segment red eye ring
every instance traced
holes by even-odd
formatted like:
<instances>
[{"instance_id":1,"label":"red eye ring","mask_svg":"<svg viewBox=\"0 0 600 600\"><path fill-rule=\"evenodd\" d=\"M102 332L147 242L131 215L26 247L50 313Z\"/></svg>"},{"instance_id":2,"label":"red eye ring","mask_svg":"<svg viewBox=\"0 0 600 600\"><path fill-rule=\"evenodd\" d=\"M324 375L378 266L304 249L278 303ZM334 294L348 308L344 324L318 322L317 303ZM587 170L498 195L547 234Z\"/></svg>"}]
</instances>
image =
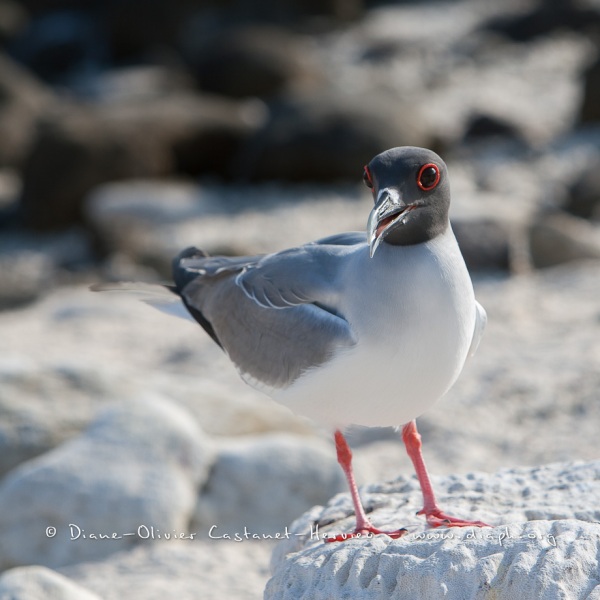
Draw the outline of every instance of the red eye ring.
<instances>
[{"instance_id":1,"label":"red eye ring","mask_svg":"<svg viewBox=\"0 0 600 600\"><path fill-rule=\"evenodd\" d=\"M417 184L420 189L424 191L430 191L434 189L438 184L441 176L439 167L433 163L427 163L420 168L417 177ZM423 183L422 179L424 174L427 169L433 169L435 172L435 177L432 182Z\"/></svg>"},{"instance_id":2,"label":"red eye ring","mask_svg":"<svg viewBox=\"0 0 600 600\"><path fill-rule=\"evenodd\" d=\"M367 164L364 168L363 176L363 180L365 184L368 188L373 189L374 187L371 174L368 166Z\"/></svg>"}]
</instances>

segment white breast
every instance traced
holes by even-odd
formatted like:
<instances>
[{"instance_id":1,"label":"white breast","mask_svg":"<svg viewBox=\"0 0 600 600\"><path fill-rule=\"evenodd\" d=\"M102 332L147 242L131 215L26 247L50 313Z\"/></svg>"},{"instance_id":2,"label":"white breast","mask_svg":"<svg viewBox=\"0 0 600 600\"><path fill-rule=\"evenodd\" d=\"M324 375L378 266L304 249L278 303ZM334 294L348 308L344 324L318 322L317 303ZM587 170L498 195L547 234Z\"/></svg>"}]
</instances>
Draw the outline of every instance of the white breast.
<instances>
[{"instance_id":1,"label":"white breast","mask_svg":"<svg viewBox=\"0 0 600 600\"><path fill-rule=\"evenodd\" d=\"M274 398L297 413L334 427L341 427L351 423L372 426L401 425L419 416L446 393L458 377L465 361L475 326L475 301L471 282L453 234L449 229L445 234L419 246L395 247L383 244L372 260L366 253L354 259L342 279L344 286L341 296L342 311L357 333L358 345L337 354L330 362L305 374L290 387L277 393Z\"/></svg>"}]
</instances>

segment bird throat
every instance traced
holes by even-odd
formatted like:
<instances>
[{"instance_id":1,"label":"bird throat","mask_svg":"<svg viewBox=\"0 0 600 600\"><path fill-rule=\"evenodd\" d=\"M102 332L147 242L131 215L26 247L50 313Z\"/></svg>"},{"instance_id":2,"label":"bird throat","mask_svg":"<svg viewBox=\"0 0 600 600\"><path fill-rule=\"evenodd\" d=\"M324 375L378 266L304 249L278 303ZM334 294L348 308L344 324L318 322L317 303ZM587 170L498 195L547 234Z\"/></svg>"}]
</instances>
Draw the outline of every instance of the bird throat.
<instances>
[{"instance_id":1,"label":"bird throat","mask_svg":"<svg viewBox=\"0 0 600 600\"><path fill-rule=\"evenodd\" d=\"M384 235L383 242L395 246L409 246L427 242L444 233L449 228L449 219L442 220L438 218L430 218L429 215L422 213L420 208L418 216L416 210L413 214L411 218L404 221L401 217L396 225L391 228Z\"/></svg>"}]
</instances>

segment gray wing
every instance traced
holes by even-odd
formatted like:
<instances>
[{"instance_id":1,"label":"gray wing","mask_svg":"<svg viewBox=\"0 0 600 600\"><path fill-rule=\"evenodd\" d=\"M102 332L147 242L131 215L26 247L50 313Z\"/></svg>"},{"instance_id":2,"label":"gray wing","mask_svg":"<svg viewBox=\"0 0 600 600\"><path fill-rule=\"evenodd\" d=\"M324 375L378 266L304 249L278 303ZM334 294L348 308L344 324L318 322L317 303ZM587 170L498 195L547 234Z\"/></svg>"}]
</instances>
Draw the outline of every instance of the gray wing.
<instances>
[{"instance_id":1,"label":"gray wing","mask_svg":"<svg viewBox=\"0 0 600 600\"><path fill-rule=\"evenodd\" d=\"M476 318L472 341L468 353L468 357L473 356L477 350L484 333L487 322L487 315L485 309L476 301Z\"/></svg>"},{"instance_id":2,"label":"gray wing","mask_svg":"<svg viewBox=\"0 0 600 600\"><path fill-rule=\"evenodd\" d=\"M366 234L362 232L348 232L331 236L306 245L263 257L256 261L250 261L236 277L236 284L241 287L248 297L261 306L267 308L285 308L312 302L325 308L336 314L334 293L332 282L336 279L341 260L348 256L343 247L366 243Z\"/></svg>"},{"instance_id":3,"label":"gray wing","mask_svg":"<svg viewBox=\"0 0 600 600\"><path fill-rule=\"evenodd\" d=\"M336 234L318 240L309 245L315 244L320 245L340 245L345 246L359 244L368 242L367 241L366 231L355 231L353 232L347 232Z\"/></svg>"},{"instance_id":4,"label":"gray wing","mask_svg":"<svg viewBox=\"0 0 600 600\"><path fill-rule=\"evenodd\" d=\"M240 287L247 297L263 308L282 309L310 303L325 305L332 302L335 292L331 282L336 278L338 261L332 255L322 251L324 247L308 245L267 256L258 261L247 264L235 277L235 284ZM336 312L331 308L329 312Z\"/></svg>"},{"instance_id":5,"label":"gray wing","mask_svg":"<svg viewBox=\"0 0 600 600\"><path fill-rule=\"evenodd\" d=\"M335 283L342 261L349 259L347 255L339 251L343 246L310 244L302 247L263 257L212 258L188 251L175 260L175 280L178 291L191 313L223 348L248 383L266 391L288 387L306 371L329 360L339 348L355 345L355 337L348 323L338 309Z\"/></svg>"}]
</instances>

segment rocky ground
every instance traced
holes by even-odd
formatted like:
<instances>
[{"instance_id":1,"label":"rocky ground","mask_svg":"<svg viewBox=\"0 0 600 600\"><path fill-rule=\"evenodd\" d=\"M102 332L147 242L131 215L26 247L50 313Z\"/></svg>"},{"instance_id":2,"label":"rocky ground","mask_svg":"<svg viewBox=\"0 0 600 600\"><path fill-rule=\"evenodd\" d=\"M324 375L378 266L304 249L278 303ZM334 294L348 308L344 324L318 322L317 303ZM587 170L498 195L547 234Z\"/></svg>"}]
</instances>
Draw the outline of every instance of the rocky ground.
<instances>
[{"instance_id":1,"label":"rocky ground","mask_svg":"<svg viewBox=\"0 0 600 600\"><path fill-rule=\"evenodd\" d=\"M412 513L405 523L406 534L398 539L382 536L339 543L325 543L325 537L350 530L352 523L347 496L333 498L326 507L315 507L292 525L290 539L281 543L273 553L272 564L274 575L267 585L264 598L315 599L337 597L402 600L416 597L473 598L593 598L600 589L598 579L598 544L600 540L600 513L597 508L599 461L502 470L494 474L473 473L436 478L439 503L444 506L452 505L452 514L485 520L491 527L426 530L415 513L421 506L422 498L418 484L413 480L401 478L390 484L368 486L365 492L372 520L385 529L395 531L397 514L401 511Z\"/></svg>"},{"instance_id":2,"label":"rocky ground","mask_svg":"<svg viewBox=\"0 0 600 600\"><path fill-rule=\"evenodd\" d=\"M190 243L214 253L271 252L340 231L364 228L371 201L360 183L362 165L381 149L407 143L435 147L448 162L453 188L452 222L490 323L480 348L449 395L419 420L427 460L441 492L461 510L484 505L485 518L523 531L566 532L569 544L579 536L595 540L583 502L596 496L597 466L569 466L568 461L597 461L600 413L600 135L597 7L572 3L405 3L395 6L337 2L316 18L302 2L274 7L264 0L261 26L226 23L220 8L190 18L182 2L166 21L154 4L146 19L167 22L160 40L142 28L128 37L110 20L114 58L99 57L91 51L101 33L83 13L71 21L76 60L58 72L38 57L54 55L28 38L29 55L16 42L50 18L34 3L0 3L0 38L8 55L0 57L0 130L5 141L0 152L0 565L0 597L19 598L260 598L268 580L270 552L295 518L342 519L347 498L329 432L289 412L242 383L224 355L194 323L169 317L128 296L89 292L89 284L101 281L168 279L171 256ZM424 524L412 516L419 503L410 463L394 430L354 428L350 433L360 484L368 484L384 513L422 533ZM287 541L276 552L267 597L280 597L284 577L310 592L311 575L303 579L284 558ZM412 554L432 552L441 565L456 558L456 546L426 540ZM565 497L543 496L551 473L561 474ZM538 549L515 544L505 554L507 566L523 550L534 564ZM359 566L371 555L354 542L344 559ZM378 566L345 580L369 590ZM326 556L309 544L297 557L307 565ZM463 562L472 566L491 548L480 544ZM170 44L181 60L165 63L160 44ZM578 554L591 570L597 541ZM530 499L521 493L530 476L539 488ZM555 588L537 588L536 597L560 598ZM384 569L381 581L395 587Z\"/></svg>"},{"instance_id":3,"label":"rocky ground","mask_svg":"<svg viewBox=\"0 0 600 600\"><path fill-rule=\"evenodd\" d=\"M290 414L242 383L224 356L193 323L166 316L134 299L89 292L86 287L62 288L34 306L0 315L2 338L11 352L1 360L3 480L0 484L2 550L1 565L43 564L56 568L103 598L121 597L135 586L140 597L192 597L190 589L207 597L258 598L268 576L267 565L272 543L242 539L245 532L276 535L303 511L344 489L328 434ZM479 350L450 394L421 420L426 456L434 473L491 472L503 467L597 458L600 308L600 263L575 263L534 274L476 280L477 295L488 311L490 325ZM394 432L358 430L351 435L361 484L386 481L413 471ZM151 544L137 537L106 542L80 537L87 534L135 533L140 525L162 532L196 533L195 539ZM173 588L166 574L177 573L177 588ZM46 537L46 527L57 528L55 537ZM240 568L247 574L243 587L239 581ZM234 539L210 540L226 534Z\"/></svg>"}]
</instances>

